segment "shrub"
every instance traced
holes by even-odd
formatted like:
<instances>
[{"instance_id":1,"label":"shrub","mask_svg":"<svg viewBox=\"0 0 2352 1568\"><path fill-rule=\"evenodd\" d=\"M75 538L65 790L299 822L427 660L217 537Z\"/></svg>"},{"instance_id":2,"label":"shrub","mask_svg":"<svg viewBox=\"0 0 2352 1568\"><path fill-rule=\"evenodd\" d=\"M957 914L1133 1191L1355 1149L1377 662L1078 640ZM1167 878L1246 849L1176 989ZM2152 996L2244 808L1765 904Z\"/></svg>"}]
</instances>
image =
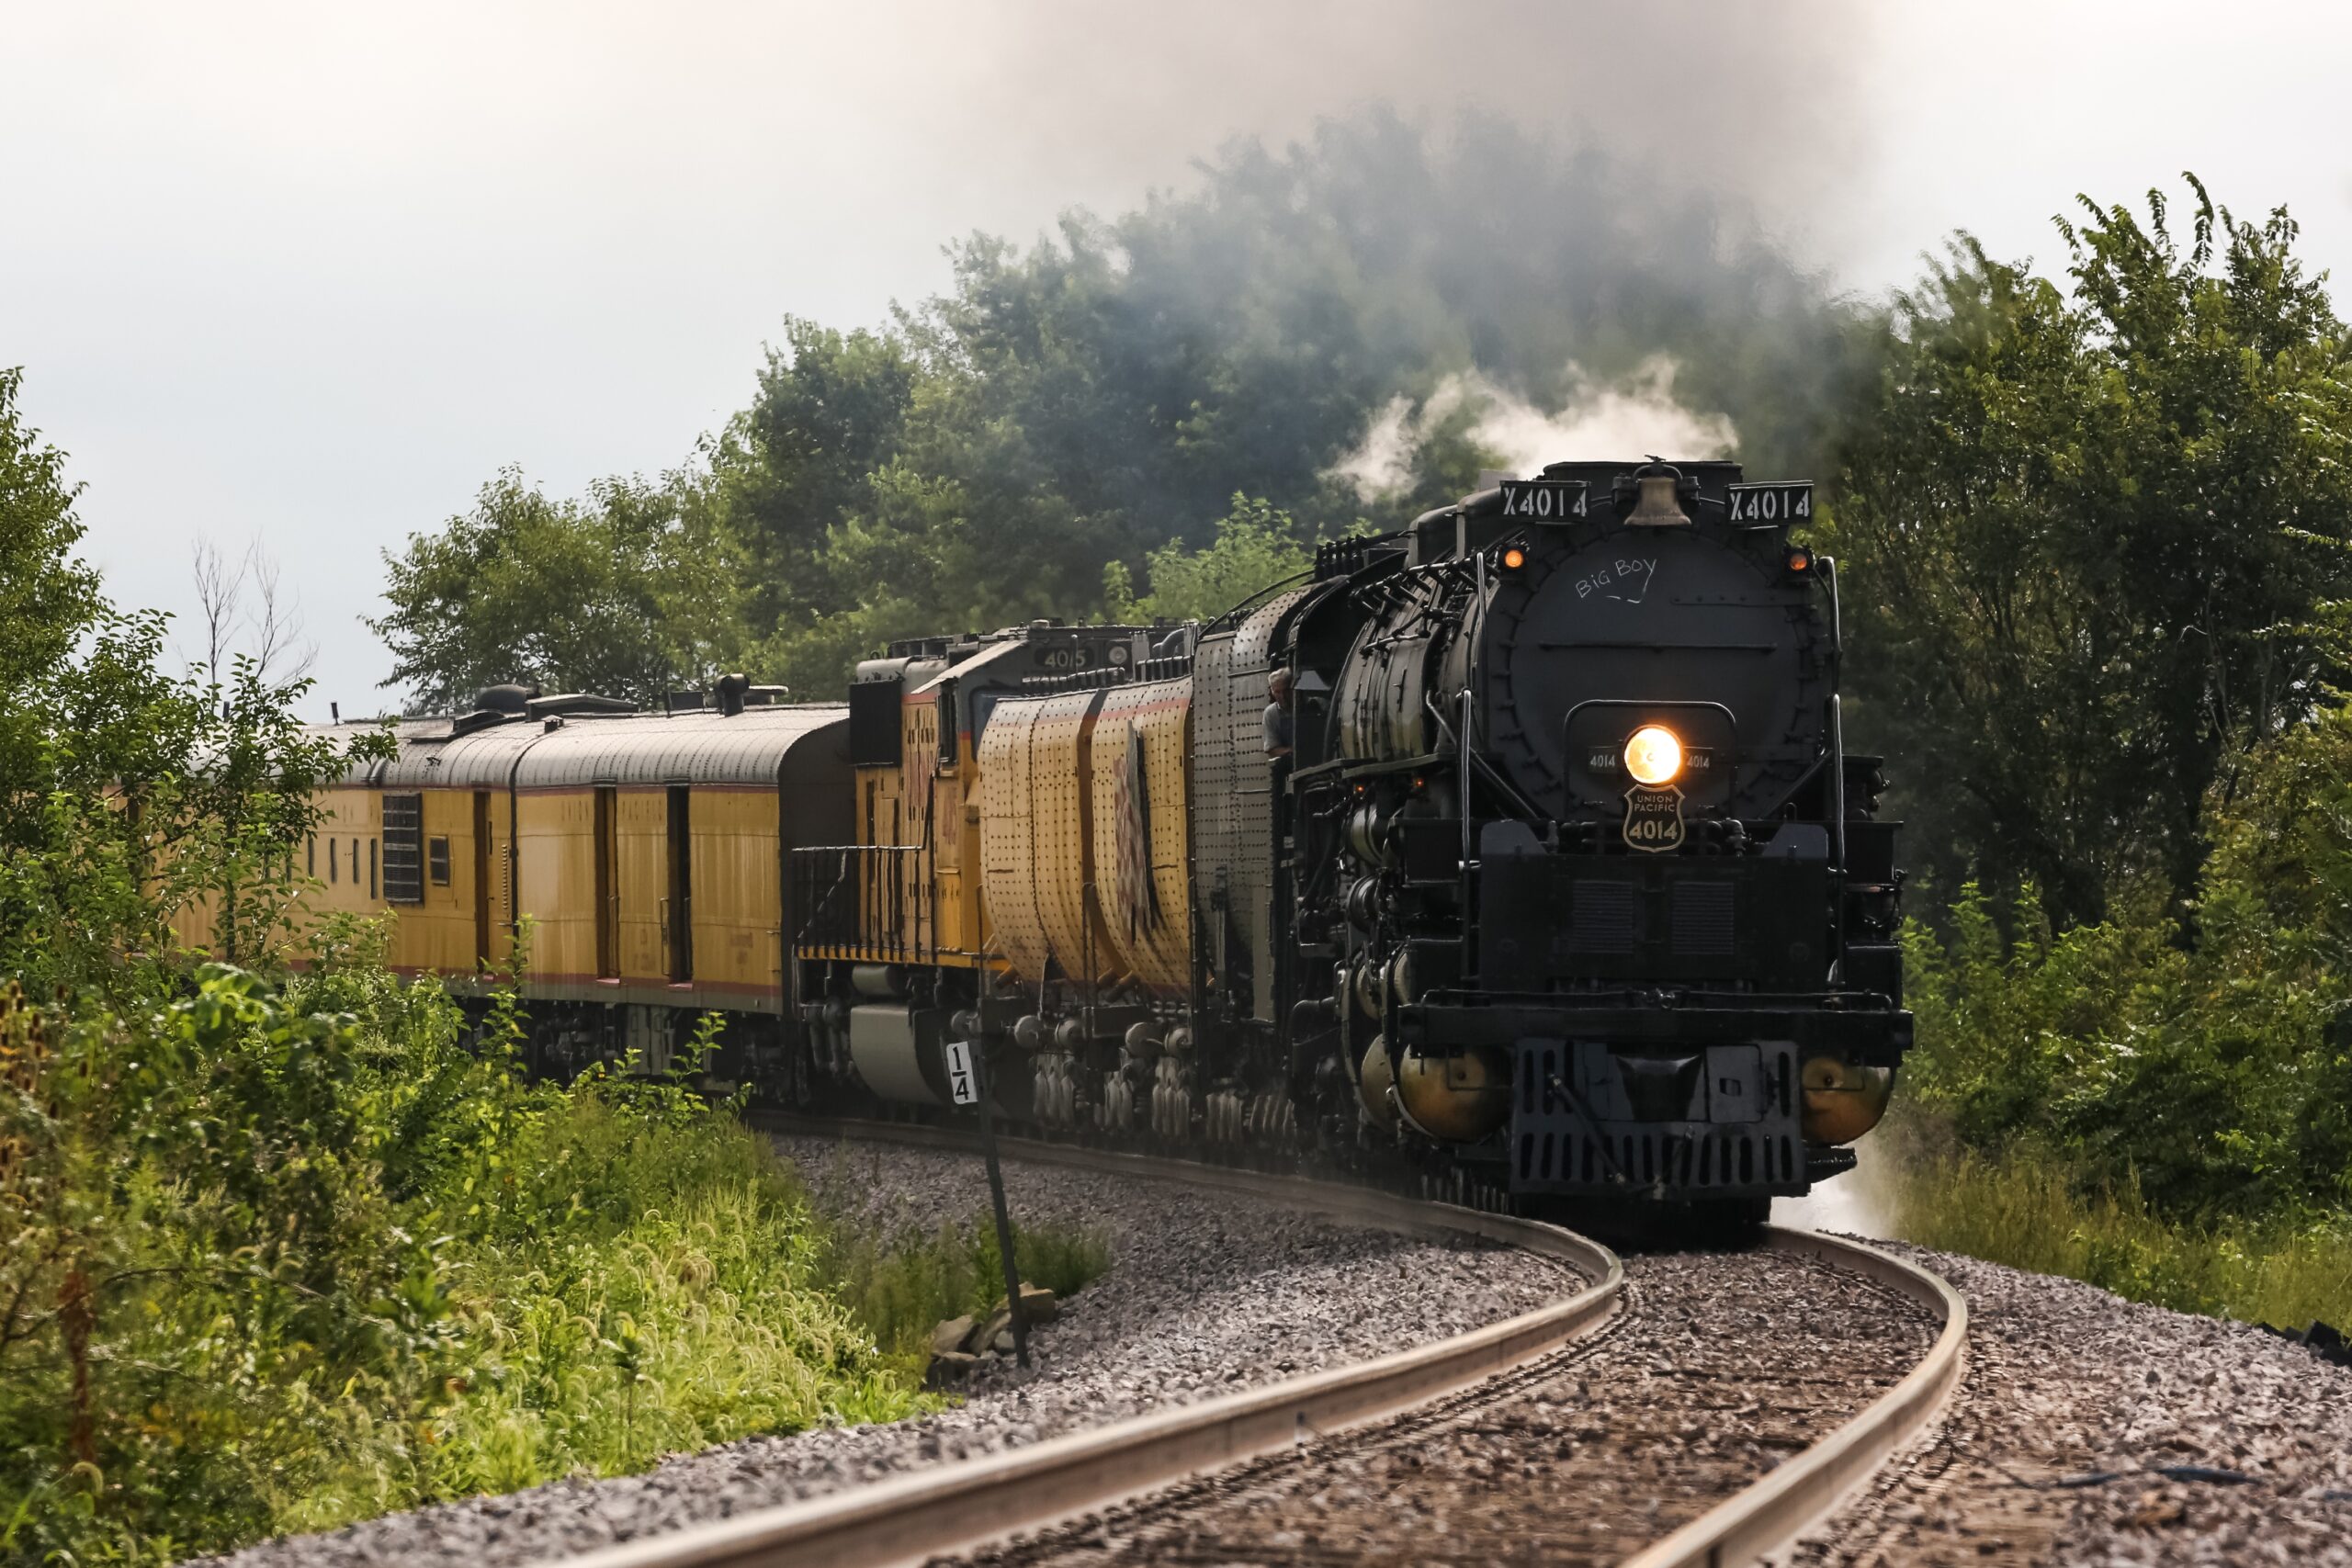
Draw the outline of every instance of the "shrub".
<instances>
[{"instance_id":1,"label":"shrub","mask_svg":"<svg viewBox=\"0 0 2352 1568\"><path fill-rule=\"evenodd\" d=\"M2100 1187L2132 1181L2156 1213L2172 1220L2279 1215L2306 1219L2338 1212L2352 1199L2352 719L2339 707L2260 748L2210 818L2214 846L2188 928L2164 912L2161 897L2119 898L2110 919L2054 935L2030 889L2010 909L2006 935L1983 893L1968 886L1950 911L1948 938L1913 922L1905 937L1919 1045L1905 1073L1908 1098L1944 1117L1970 1147L1991 1152L2025 1138Z\"/></svg>"},{"instance_id":2,"label":"shrub","mask_svg":"<svg viewBox=\"0 0 2352 1568\"><path fill-rule=\"evenodd\" d=\"M2186 920L2165 914L2162 895L2111 898L2109 919L2055 935L2030 889L2000 919L1979 888L1963 887L1940 937L1917 922L1905 930L1919 1046L1904 1071L1911 1135L1895 1148L1902 1233L1922 1242L2092 1280L2135 1298L2285 1323L2352 1317L2352 717L2339 703L2258 746L2210 804L2211 851Z\"/></svg>"},{"instance_id":3,"label":"shrub","mask_svg":"<svg viewBox=\"0 0 2352 1568\"><path fill-rule=\"evenodd\" d=\"M1891 1152L1893 1215L1895 1231L1909 1240L2027 1269L2079 1279L2135 1301L2297 1328L2315 1321L2352 1323L2352 1224L2341 1220L2223 1220L2209 1225L2165 1221L2129 1175L2113 1186L2086 1181L2079 1169L2030 1145L2017 1145L1994 1156L1929 1135L1914 1116L1900 1126Z\"/></svg>"},{"instance_id":4,"label":"shrub","mask_svg":"<svg viewBox=\"0 0 2352 1568\"><path fill-rule=\"evenodd\" d=\"M281 983L224 964L204 966L188 993L144 1016L43 1012L6 992L0 1016L0 1556L157 1562L440 1499L644 1468L667 1452L832 1422L897 1419L933 1402L919 1391L924 1343L938 1318L988 1304L1000 1276L992 1228L972 1219L927 1232L824 1222L771 1145L679 1079L638 1081L591 1073L567 1088L527 1081L515 1067L519 1004L503 998L476 1030L435 982L401 983L382 965L379 932L345 923L322 933L311 970ZM1049 1228L1019 1237L1029 1277L1070 1292L1105 1265L1099 1238Z\"/></svg>"}]
</instances>

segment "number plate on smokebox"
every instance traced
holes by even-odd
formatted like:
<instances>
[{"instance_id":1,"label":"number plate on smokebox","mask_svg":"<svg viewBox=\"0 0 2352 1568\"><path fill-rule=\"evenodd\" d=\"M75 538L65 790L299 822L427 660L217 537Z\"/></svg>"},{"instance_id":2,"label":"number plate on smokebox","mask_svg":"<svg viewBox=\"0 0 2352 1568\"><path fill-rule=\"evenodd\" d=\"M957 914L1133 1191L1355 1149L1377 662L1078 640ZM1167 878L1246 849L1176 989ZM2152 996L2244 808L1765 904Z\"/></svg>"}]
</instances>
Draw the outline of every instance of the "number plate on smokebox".
<instances>
[{"instance_id":1,"label":"number plate on smokebox","mask_svg":"<svg viewBox=\"0 0 2352 1568\"><path fill-rule=\"evenodd\" d=\"M1499 484L1502 505L1501 515L1507 520L1557 524L1577 520L1587 516L1588 491L1587 481L1547 479L1527 480L1503 479Z\"/></svg>"},{"instance_id":2,"label":"number plate on smokebox","mask_svg":"<svg viewBox=\"0 0 2352 1568\"><path fill-rule=\"evenodd\" d=\"M1634 850L1657 853L1679 848L1684 840L1683 795L1679 788L1669 784L1659 789L1637 785L1625 792L1626 812L1623 829L1623 840Z\"/></svg>"},{"instance_id":3,"label":"number plate on smokebox","mask_svg":"<svg viewBox=\"0 0 2352 1568\"><path fill-rule=\"evenodd\" d=\"M1810 521L1813 515L1813 487L1810 482L1734 485L1727 487L1727 513L1730 523L1747 526L1781 526Z\"/></svg>"}]
</instances>

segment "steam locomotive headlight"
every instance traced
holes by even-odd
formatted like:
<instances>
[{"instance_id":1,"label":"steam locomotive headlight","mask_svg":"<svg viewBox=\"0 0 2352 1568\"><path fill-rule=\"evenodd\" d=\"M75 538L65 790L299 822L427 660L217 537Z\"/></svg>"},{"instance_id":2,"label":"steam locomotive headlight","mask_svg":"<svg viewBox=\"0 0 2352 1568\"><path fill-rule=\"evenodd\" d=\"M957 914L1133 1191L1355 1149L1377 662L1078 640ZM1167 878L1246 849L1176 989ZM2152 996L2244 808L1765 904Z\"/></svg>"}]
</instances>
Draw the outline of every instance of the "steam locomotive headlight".
<instances>
[{"instance_id":1,"label":"steam locomotive headlight","mask_svg":"<svg viewBox=\"0 0 2352 1568\"><path fill-rule=\"evenodd\" d=\"M1624 744L1623 758L1628 773L1639 784L1656 788L1674 781L1683 766L1682 746L1673 732L1659 725L1646 725L1636 730Z\"/></svg>"}]
</instances>

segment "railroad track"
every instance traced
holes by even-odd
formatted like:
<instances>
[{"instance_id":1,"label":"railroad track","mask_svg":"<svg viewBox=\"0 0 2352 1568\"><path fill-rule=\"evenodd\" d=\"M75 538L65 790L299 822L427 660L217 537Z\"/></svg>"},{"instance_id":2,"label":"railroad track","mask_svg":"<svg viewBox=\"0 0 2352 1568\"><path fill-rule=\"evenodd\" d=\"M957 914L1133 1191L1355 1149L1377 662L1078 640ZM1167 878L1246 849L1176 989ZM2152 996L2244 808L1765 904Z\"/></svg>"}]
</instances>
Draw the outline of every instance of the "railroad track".
<instances>
[{"instance_id":1,"label":"railroad track","mask_svg":"<svg viewBox=\"0 0 2352 1568\"><path fill-rule=\"evenodd\" d=\"M1021 1159L1279 1201L1361 1224L1414 1235L1479 1237L1559 1261L1589 1282L1582 1291L1529 1314L1428 1345L993 1455L561 1559L571 1568L699 1568L703 1565L902 1563L979 1551L1024 1531L1006 1562L1097 1561L1096 1535L1050 1530L1075 1518L1137 1520L1219 1506L1247 1486L1315 1462L1311 1455L1408 1444L1555 1383L1611 1337L1629 1309L1624 1265L1606 1247L1553 1225L1349 1186L1060 1145L1007 1140L1006 1152ZM1831 1265L1927 1310L1941 1327L1922 1360L1859 1415L1698 1517L1624 1559L1639 1568L1750 1562L1785 1546L1821 1521L1932 1421L1960 1375L1966 1332L1965 1303L1939 1279L1859 1244L1771 1228L1764 1238L1770 1251ZM764 1117L770 1129L961 1149L963 1134L899 1123L825 1123ZM1182 1556L1163 1541L1147 1555Z\"/></svg>"}]
</instances>

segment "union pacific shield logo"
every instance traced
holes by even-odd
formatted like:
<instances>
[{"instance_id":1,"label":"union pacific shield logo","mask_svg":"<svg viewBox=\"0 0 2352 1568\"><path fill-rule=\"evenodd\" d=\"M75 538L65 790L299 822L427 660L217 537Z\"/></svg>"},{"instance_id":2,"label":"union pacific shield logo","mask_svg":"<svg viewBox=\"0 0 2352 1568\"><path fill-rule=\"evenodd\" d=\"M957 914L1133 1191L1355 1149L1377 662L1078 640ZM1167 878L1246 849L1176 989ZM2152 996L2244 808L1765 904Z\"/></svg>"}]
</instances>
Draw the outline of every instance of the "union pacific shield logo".
<instances>
[{"instance_id":1,"label":"union pacific shield logo","mask_svg":"<svg viewBox=\"0 0 2352 1568\"><path fill-rule=\"evenodd\" d=\"M1623 840L1634 850L1651 852L1668 852L1678 848L1684 842L1683 795L1679 787L1669 785L1657 788L1636 785L1625 792L1626 810L1623 829Z\"/></svg>"}]
</instances>

